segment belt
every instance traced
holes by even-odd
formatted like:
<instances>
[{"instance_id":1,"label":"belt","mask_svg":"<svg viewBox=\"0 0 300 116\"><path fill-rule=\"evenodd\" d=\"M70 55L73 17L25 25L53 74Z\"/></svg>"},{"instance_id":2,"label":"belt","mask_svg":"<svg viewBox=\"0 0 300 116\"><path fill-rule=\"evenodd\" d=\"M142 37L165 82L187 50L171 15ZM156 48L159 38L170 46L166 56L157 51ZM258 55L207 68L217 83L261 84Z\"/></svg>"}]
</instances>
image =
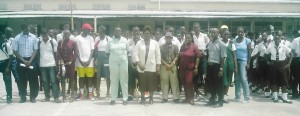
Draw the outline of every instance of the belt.
<instances>
[{"instance_id":1,"label":"belt","mask_svg":"<svg viewBox=\"0 0 300 116\"><path fill-rule=\"evenodd\" d=\"M209 62L208 61L208 65L219 65L219 63Z\"/></svg>"}]
</instances>

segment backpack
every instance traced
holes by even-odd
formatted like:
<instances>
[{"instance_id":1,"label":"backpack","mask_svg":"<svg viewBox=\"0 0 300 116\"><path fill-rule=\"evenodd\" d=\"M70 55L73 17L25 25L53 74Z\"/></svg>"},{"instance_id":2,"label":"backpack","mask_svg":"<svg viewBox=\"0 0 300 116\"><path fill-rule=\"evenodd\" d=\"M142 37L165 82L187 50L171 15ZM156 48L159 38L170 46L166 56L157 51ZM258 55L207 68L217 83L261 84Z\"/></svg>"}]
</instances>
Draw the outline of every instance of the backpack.
<instances>
[{"instance_id":1,"label":"backpack","mask_svg":"<svg viewBox=\"0 0 300 116\"><path fill-rule=\"evenodd\" d=\"M38 49L35 57L35 61L38 68L39 67L40 61L40 45L42 41L40 38L38 41ZM52 38L48 38L50 39L50 43L52 47L52 52L54 57L55 63L56 61L56 56L54 51L54 47Z\"/></svg>"}]
</instances>

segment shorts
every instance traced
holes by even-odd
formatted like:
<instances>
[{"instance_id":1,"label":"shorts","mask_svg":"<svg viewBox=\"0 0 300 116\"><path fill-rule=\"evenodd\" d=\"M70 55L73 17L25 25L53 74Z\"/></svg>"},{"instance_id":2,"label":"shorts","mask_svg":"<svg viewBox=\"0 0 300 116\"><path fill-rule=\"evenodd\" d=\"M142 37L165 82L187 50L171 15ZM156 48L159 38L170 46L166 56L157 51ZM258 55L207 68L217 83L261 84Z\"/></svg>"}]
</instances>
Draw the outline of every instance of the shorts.
<instances>
[{"instance_id":1,"label":"shorts","mask_svg":"<svg viewBox=\"0 0 300 116\"><path fill-rule=\"evenodd\" d=\"M77 73L79 77L87 77L91 78L94 77L95 69L92 67L77 67Z\"/></svg>"}]
</instances>

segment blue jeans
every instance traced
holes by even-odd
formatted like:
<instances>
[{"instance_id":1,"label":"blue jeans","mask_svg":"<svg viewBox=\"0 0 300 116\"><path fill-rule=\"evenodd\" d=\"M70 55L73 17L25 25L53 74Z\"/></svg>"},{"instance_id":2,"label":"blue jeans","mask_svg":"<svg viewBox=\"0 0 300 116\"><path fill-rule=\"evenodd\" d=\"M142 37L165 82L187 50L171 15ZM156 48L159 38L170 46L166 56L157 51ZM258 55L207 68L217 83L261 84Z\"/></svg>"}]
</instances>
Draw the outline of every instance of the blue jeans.
<instances>
[{"instance_id":1,"label":"blue jeans","mask_svg":"<svg viewBox=\"0 0 300 116\"><path fill-rule=\"evenodd\" d=\"M237 63L238 67L238 74L235 75L235 99L240 99L241 91L241 86L243 90L244 100L250 100L250 95L248 82L247 75L246 67L247 65L247 61L241 61L239 59Z\"/></svg>"},{"instance_id":2,"label":"blue jeans","mask_svg":"<svg viewBox=\"0 0 300 116\"><path fill-rule=\"evenodd\" d=\"M16 85L17 83L18 90L20 90L20 88L18 87L20 87L19 83L20 83L18 74L17 69L17 60L15 56L12 60L11 65L11 71L13 75L13 76L15 79ZM19 94L20 96L20 91Z\"/></svg>"},{"instance_id":3,"label":"blue jeans","mask_svg":"<svg viewBox=\"0 0 300 116\"><path fill-rule=\"evenodd\" d=\"M41 75L43 81L45 96L46 98L50 98L49 91L50 93L50 83L51 83L54 99L60 98L59 97L59 93L58 86L56 82L55 69L54 65L53 67L40 67Z\"/></svg>"}]
</instances>

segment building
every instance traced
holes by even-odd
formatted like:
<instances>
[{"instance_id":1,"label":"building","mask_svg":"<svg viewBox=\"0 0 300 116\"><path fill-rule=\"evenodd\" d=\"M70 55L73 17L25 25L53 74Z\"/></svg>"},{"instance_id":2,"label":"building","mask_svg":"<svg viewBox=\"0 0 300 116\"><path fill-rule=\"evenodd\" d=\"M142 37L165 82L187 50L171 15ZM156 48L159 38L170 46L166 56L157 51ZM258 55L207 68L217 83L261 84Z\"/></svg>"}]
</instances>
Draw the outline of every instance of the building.
<instances>
[{"instance_id":1,"label":"building","mask_svg":"<svg viewBox=\"0 0 300 116\"><path fill-rule=\"evenodd\" d=\"M119 26L124 30L130 30L135 25L142 27L149 24L153 29L158 28L165 28L166 25L171 25L177 28L180 26L184 26L191 29L193 23L198 21L201 25L202 31L206 32L211 27L219 27L224 24L229 25L230 31L235 32L237 26L245 26L247 30L254 31L261 31L266 26L271 24L275 26L275 29L280 29L287 33L290 37L292 31L300 27L300 0L0 0L0 31L9 26L15 29L17 33L20 31L20 26L22 23L33 24L39 29L43 27L52 28L57 28L62 29L63 24L71 22L71 9L73 9L74 25L74 29L79 29L82 23L86 23L94 24L94 27L98 26L102 24L107 25L109 35L115 27Z\"/></svg>"}]
</instances>

